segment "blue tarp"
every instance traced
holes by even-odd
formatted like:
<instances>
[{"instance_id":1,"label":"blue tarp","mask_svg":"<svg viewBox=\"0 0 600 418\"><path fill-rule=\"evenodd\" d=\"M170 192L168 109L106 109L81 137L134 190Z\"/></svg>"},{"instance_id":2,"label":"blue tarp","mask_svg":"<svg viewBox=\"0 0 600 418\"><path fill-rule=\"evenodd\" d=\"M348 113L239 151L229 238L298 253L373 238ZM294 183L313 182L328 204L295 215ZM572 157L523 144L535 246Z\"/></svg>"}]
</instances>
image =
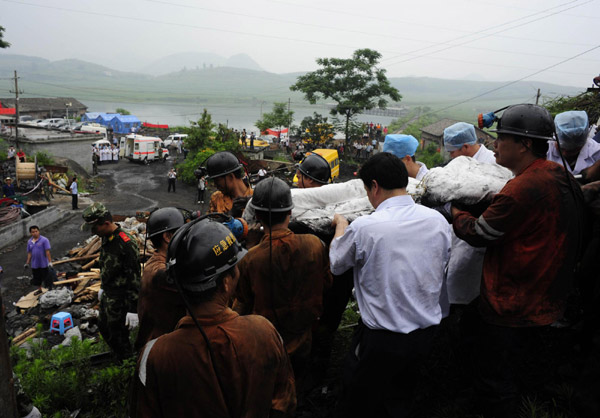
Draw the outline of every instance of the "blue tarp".
<instances>
[{"instance_id":1,"label":"blue tarp","mask_svg":"<svg viewBox=\"0 0 600 418\"><path fill-rule=\"evenodd\" d=\"M88 112L82 117L82 121L86 121L95 122L107 127L111 127L114 133L123 134L127 134L138 131L141 125L141 121L136 116L130 115L122 115L114 113Z\"/></svg>"},{"instance_id":2,"label":"blue tarp","mask_svg":"<svg viewBox=\"0 0 600 418\"><path fill-rule=\"evenodd\" d=\"M126 134L138 131L141 125L141 121L135 116L131 115L119 115L110 121L114 132L121 134Z\"/></svg>"}]
</instances>

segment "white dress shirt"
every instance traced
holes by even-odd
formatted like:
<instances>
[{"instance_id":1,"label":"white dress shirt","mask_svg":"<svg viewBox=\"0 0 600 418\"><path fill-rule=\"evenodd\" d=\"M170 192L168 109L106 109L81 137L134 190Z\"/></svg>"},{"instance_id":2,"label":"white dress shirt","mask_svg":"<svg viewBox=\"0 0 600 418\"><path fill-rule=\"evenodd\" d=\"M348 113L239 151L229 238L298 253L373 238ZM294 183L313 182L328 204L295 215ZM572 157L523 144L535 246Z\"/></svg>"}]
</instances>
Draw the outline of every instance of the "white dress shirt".
<instances>
[{"instance_id":1,"label":"white dress shirt","mask_svg":"<svg viewBox=\"0 0 600 418\"><path fill-rule=\"evenodd\" d=\"M439 324L442 317L440 298L445 299L444 276L450 253L450 227L444 217L436 211L414 203L410 196L404 195L390 198L381 203L373 214L359 217L350 224L344 234L332 241L330 248L330 267L333 274L339 275L354 266L354 286L363 323L371 329L380 329L405 334L417 329Z\"/></svg>"},{"instance_id":2,"label":"white dress shirt","mask_svg":"<svg viewBox=\"0 0 600 418\"><path fill-rule=\"evenodd\" d=\"M580 174L581 171L593 165L596 161L600 160L600 144L588 137L585 144L580 151L574 168L573 170L568 163L566 168L574 175ZM549 145L547 156L547 160L556 162L561 165L563 164L561 157L556 147L556 141L548 141Z\"/></svg>"}]
</instances>

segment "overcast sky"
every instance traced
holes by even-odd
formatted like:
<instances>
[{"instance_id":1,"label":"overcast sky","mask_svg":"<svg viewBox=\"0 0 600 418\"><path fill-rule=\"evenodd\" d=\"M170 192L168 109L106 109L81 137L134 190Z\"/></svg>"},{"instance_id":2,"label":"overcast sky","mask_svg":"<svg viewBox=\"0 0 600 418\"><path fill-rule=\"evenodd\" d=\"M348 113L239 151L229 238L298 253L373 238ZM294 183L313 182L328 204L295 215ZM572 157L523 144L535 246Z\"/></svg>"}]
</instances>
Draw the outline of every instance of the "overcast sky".
<instances>
[{"instance_id":1,"label":"overcast sky","mask_svg":"<svg viewBox=\"0 0 600 418\"><path fill-rule=\"evenodd\" d=\"M13 45L0 53L0 60L3 54L23 54L51 59L79 58L120 70L136 71L158 58L181 52L211 52L226 57L241 53L247 54L265 70L276 73L315 70L317 57L348 57L358 48L373 48L383 55L380 66L388 70L388 76L425 76L445 78L511 81L533 75L527 79L581 87L590 87L592 78L600 73L600 0L415 0L226 0L212 1L190 0L64 0L51 2L47 0L0 0L0 25L5 27L4 39Z\"/></svg>"}]
</instances>

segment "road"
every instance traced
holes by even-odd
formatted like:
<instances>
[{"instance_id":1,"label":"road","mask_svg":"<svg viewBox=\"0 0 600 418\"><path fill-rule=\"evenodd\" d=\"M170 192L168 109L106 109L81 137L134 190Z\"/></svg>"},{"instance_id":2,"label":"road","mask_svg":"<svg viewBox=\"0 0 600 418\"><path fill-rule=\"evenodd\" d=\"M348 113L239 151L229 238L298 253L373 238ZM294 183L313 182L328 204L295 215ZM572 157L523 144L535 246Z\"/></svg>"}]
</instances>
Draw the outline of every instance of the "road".
<instances>
[{"instance_id":1,"label":"road","mask_svg":"<svg viewBox=\"0 0 600 418\"><path fill-rule=\"evenodd\" d=\"M97 194L90 197L94 201L104 203L113 214L134 216L137 211L148 211L157 207L174 206L191 210L206 210L208 206L208 198L203 206L196 204L196 187L177 181L177 192L167 193L167 172L177 161L169 160L165 163L157 162L146 166L122 160L115 164L100 165L98 177L102 182ZM91 233L81 231L82 218L81 213L92 201L80 199L79 211L71 211L70 197L67 197L51 202L62 208L69 210L69 214L60 222L42 230L41 234L49 239L52 247L51 252L53 259L58 259L66 255L67 251L88 239ZM5 304L9 306L23 295L35 289L26 279L18 279L24 272L23 266L26 259L26 239L22 243L0 250L0 265L4 270L4 274L0 276L0 284ZM210 196L211 190L207 190L206 197Z\"/></svg>"}]
</instances>

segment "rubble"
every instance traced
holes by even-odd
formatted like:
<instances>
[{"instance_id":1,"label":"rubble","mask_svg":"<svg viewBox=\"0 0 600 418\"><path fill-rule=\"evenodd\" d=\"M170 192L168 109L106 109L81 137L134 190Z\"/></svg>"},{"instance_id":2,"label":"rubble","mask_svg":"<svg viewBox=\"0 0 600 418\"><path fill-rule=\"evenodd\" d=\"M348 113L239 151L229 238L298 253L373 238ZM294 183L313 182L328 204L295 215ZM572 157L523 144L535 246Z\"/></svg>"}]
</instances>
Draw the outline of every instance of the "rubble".
<instances>
[{"instance_id":1,"label":"rubble","mask_svg":"<svg viewBox=\"0 0 600 418\"><path fill-rule=\"evenodd\" d=\"M60 345L65 346L70 346L72 342L72 337L76 337L77 339L81 341L82 339L82 334L79 328L79 327L76 326L65 331L64 336L65 337L63 341L62 341Z\"/></svg>"},{"instance_id":2,"label":"rubble","mask_svg":"<svg viewBox=\"0 0 600 418\"><path fill-rule=\"evenodd\" d=\"M60 306L71 303L74 295L72 291L63 287L58 289L48 291L40 297L40 305L42 309L48 309L55 306Z\"/></svg>"},{"instance_id":3,"label":"rubble","mask_svg":"<svg viewBox=\"0 0 600 418\"><path fill-rule=\"evenodd\" d=\"M93 267L100 255L101 239L97 236L92 236L82 244L68 251L67 256L53 263L57 270L65 269L70 273L60 272L54 285L62 287L53 290L37 289L20 298L15 304L15 314L7 316L7 329L14 338L12 344L16 346L22 346L30 339L37 336L37 324L42 324L42 335L48 339L50 345L62 343L56 337L48 332L50 319L57 310L69 312L72 316L76 335L80 338L95 338L98 331L97 323L98 313L98 292L101 286L100 275L100 269ZM144 252L144 247L146 224L133 217L125 218L121 217L123 221L117 223L137 241L140 249L140 260L144 261L141 256ZM146 259L153 254L154 249L149 241L145 250ZM22 279L30 277L22 275Z\"/></svg>"}]
</instances>

